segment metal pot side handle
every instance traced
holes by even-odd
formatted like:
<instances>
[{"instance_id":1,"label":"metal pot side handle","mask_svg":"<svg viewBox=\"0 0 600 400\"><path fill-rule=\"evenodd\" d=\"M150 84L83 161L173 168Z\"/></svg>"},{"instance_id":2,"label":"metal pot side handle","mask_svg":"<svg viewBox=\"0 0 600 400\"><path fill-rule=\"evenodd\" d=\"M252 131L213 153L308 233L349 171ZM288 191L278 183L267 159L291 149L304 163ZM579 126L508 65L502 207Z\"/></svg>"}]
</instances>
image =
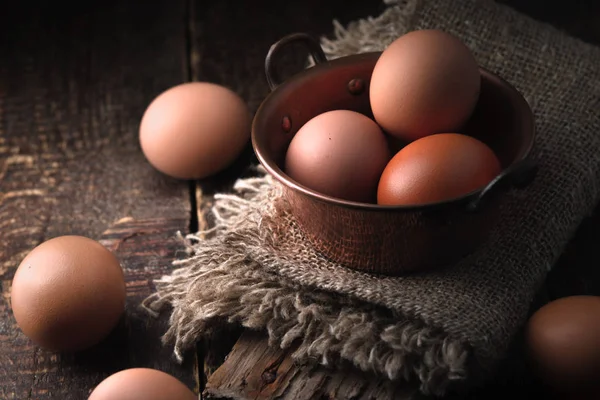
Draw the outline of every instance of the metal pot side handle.
<instances>
[{"instance_id":1,"label":"metal pot side handle","mask_svg":"<svg viewBox=\"0 0 600 400\"><path fill-rule=\"evenodd\" d=\"M293 33L282 38L271 46L267 54L265 61L265 71L267 82L271 90L274 90L281 82L275 68L275 56L287 45L296 42L303 44L308 50L315 64L323 63L327 61L326 56L317 39L310 35L305 33Z\"/></svg>"},{"instance_id":2,"label":"metal pot side handle","mask_svg":"<svg viewBox=\"0 0 600 400\"><path fill-rule=\"evenodd\" d=\"M518 162L503 171L493 180L472 200L467 205L467 210L474 212L480 210L484 203L486 198L490 196L491 192L507 184L517 188L525 188L534 180L538 170L538 165L530 156Z\"/></svg>"}]
</instances>

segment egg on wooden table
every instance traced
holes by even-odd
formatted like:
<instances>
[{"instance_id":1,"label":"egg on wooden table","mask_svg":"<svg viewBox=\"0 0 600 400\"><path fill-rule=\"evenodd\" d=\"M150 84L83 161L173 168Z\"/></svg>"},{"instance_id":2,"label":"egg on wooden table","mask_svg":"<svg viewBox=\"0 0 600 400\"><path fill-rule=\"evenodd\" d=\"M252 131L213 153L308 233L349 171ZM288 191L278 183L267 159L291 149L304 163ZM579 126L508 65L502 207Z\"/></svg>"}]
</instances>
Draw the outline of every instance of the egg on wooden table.
<instances>
[{"instance_id":1,"label":"egg on wooden table","mask_svg":"<svg viewBox=\"0 0 600 400\"><path fill-rule=\"evenodd\" d=\"M472 137L456 133L444 133L427 136L410 143L397 153L387 165L381 176L378 187L377 200L379 205L421 205L451 200L461 197L482 188L493 180L501 171L501 164L493 151L482 142Z\"/></svg>"},{"instance_id":2,"label":"egg on wooden table","mask_svg":"<svg viewBox=\"0 0 600 400\"><path fill-rule=\"evenodd\" d=\"M592 392L600 397L600 296L582 296L565 297L548 303L535 312L529 320L526 327L526 342L530 361L536 373L545 383L556 391L568 394L584 394Z\"/></svg>"},{"instance_id":3,"label":"egg on wooden table","mask_svg":"<svg viewBox=\"0 0 600 400\"><path fill-rule=\"evenodd\" d=\"M120 371L110 376L101 382L92 392L89 397L89 400L197 400L198 397L185 385L178 379L164 372L155 369L143 368L133 368Z\"/></svg>"},{"instance_id":4,"label":"egg on wooden table","mask_svg":"<svg viewBox=\"0 0 600 400\"><path fill-rule=\"evenodd\" d=\"M479 96L481 79L478 65L469 48L455 36L439 30L414 30L398 38L385 49L377 61L371 76L369 93L372 110L375 120L386 133L409 142L431 134L458 131L469 118L475 107Z\"/></svg>"},{"instance_id":5,"label":"egg on wooden table","mask_svg":"<svg viewBox=\"0 0 600 400\"><path fill-rule=\"evenodd\" d=\"M302 126L294 136L287 150L285 162L285 173L302 185L323 194L349 201L375 203L379 177L390 157L387 139L377 124L365 115L349 110L334 110L317 115Z\"/></svg>"},{"instance_id":6,"label":"egg on wooden table","mask_svg":"<svg viewBox=\"0 0 600 400\"><path fill-rule=\"evenodd\" d=\"M25 335L40 346L51 350L68 351L82 350L98 343L113 330L125 309L126 290L122 268L114 255L99 243L86 237L69 235L57 237L44 242L32 250L23 260L17 270L13 279L11 293L11 305L16 322Z\"/></svg>"},{"instance_id":7,"label":"egg on wooden table","mask_svg":"<svg viewBox=\"0 0 600 400\"><path fill-rule=\"evenodd\" d=\"M241 154L250 137L251 116L245 103L236 93L225 87L210 82L190 82L170 88L155 98L147 108L140 123L139 134L141 148L146 158L156 169L169 176L180 179L204 179L219 172L234 162Z\"/></svg>"}]
</instances>

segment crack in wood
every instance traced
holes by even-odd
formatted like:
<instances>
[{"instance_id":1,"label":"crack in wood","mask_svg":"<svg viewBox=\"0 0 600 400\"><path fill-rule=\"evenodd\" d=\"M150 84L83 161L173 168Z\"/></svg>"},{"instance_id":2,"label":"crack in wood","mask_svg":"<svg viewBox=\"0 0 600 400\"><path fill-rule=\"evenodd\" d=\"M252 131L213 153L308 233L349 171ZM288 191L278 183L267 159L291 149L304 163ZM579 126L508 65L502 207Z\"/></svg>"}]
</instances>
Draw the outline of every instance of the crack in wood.
<instances>
[{"instance_id":1,"label":"crack in wood","mask_svg":"<svg viewBox=\"0 0 600 400\"><path fill-rule=\"evenodd\" d=\"M285 355L283 352L281 355L264 369L261 375L261 378L264 384L264 386L261 391L269 385L273 383L277 380L278 376L277 372L279 368L285 359Z\"/></svg>"},{"instance_id":2,"label":"crack in wood","mask_svg":"<svg viewBox=\"0 0 600 400\"><path fill-rule=\"evenodd\" d=\"M32 375L32 382L28 392L28 399L31 399L33 394L37 379L37 374L35 371ZM39 350L36 346L33 350L33 363L34 371L37 370L38 364L38 352Z\"/></svg>"}]
</instances>

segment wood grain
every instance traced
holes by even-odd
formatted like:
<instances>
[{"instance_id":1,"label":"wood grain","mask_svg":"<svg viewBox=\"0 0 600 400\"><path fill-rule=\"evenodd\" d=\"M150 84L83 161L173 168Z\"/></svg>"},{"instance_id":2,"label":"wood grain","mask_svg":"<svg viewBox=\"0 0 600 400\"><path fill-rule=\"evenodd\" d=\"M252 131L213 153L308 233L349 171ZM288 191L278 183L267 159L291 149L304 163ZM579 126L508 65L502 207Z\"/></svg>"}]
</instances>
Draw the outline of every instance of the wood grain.
<instances>
[{"instance_id":1,"label":"wood grain","mask_svg":"<svg viewBox=\"0 0 600 400\"><path fill-rule=\"evenodd\" d=\"M408 398L412 393L383 379L378 379L371 375L349 369L336 373L321 367L295 365L289 355L292 349L288 352L268 346L262 333L246 331L240 338L225 362L211 377L204 393L206 399L218 399L225 398L239 400L293 399L297 400L330 399L343 399L354 400L373 399L388 400Z\"/></svg>"},{"instance_id":2,"label":"wood grain","mask_svg":"<svg viewBox=\"0 0 600 400\"><path fill-rule=\"evenodd\" d=\"M190 55L192 75L195 79L208 80L228 86L237 92L247 101L252 112L256 110L269 91L264 72L264 60L270 46L285 35L300 31L317 36L330 35L333 29L332 20L337 17L343 24L357 18L377 14L383 10L383 3L378 1L350 2L339 0L320 1L316 0L295 0L291 1L261 0L240 3L234 0L220 0L222 1L194 2L193 17L194 46ZM283 78L299 71L304 67L308 54L302 47L291 46L288 51L281 55L282 74Z\"/></svg>"},{"instance_id":3,"label":"wood grain","mask_svg":"<svg viewBox=\"0 0 600 400\"><path fill-rule=\"evenodd\" d=\"M177 231L188 231L191 209L188 184L165 178L152 169L141 154L137 138L138 123L147 104L161 91L186 79L185 1L127 2L108 0L101 2L77 3L72 7L53 7L51 2L15 4L0 11L0 168L0 274L3 289L0 301L0 399L85 399L92 388L108 375L121 369L138 366L154 367L172 373L192 388L196 386L192 356L186 365L176 365L169 349L161 347L160 336L165 330L165 320L152 321L137 309L138 302L151 291L151 279L165 273L181 246L173 239ZM17 327L10 310L10 285L15 269L29 250L47 239L63 234L79 234L99 240L117 254L125 271L128 291L127 312L120 325L105 342L93 349L77 354L50 353L33 346Z\"/></svg>"}]
</instances>

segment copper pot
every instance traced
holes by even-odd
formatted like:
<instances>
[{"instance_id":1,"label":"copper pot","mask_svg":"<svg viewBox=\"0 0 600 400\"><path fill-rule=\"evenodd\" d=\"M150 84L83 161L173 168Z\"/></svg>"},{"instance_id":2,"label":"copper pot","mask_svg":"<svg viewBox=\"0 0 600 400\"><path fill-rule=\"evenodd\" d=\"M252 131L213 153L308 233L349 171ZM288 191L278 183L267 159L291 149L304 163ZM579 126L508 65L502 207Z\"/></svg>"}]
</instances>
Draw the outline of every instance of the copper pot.
<instances>
[{"instance_id":1,"label":"copper pot","mask_svg":"<svg viewBox=\"0 0 600 400\"><path fill-rule=\"evenodd\" d=\"M424 206L385 206L347 201L321 194L294 181L283 170L286 150L294 135L303 124L318 114L335 109L347 109L357 111L372 117L369 101L369 85L372 72L380 53L366 53L343 57L328 61L318 42L309 35L297 33L285 37L272 46L266 58L265 69L272 91L260 106L254 118L252 129L252 144L258 159L264 167L284 187L284 194L298 223L308 240L326 257L347 267L368 272L394 275L448 265L471 253L485 240L497 220L498 209L504 193L513 187L525 187L535 177L536 167L530 156L535 136L534 119L529 105L518 91L501 78L481 67L481 91L479 101L473 115L462 133L469 134L485 142L495 151L503 166L502 172L486 187L457 199ZM280 84L276 77L275 58L282 48L293 42L303 43L310 52L315 64Z\"/></svg>"}]
</instances>

